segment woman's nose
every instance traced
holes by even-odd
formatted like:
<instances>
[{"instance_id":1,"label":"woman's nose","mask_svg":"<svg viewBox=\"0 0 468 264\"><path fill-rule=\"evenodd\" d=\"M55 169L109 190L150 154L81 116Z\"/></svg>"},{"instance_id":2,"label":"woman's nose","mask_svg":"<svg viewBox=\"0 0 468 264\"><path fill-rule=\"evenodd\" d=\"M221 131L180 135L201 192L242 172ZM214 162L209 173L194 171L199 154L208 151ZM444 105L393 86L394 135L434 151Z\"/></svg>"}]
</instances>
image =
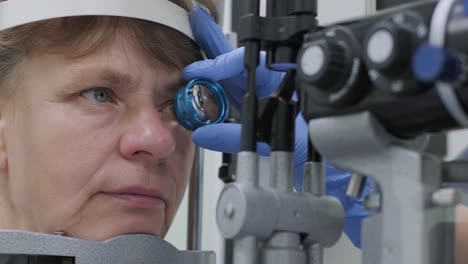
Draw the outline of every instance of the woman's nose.
<instances>
[{"instance_id":1,"label":"woman's nose","mask_svg":"<svg viewBox=\"0 0 468 264\"><path fill-rule=\"evenodd\" d=\"M166 158L175 150L176 142L174 135L175 132L173 126L162 118L161 114L153 109L147 109L149 110L141 111L130 123L129 128L125 131L120 140L120 150L122 155L127 159L135 159L144 158L159 161Z\"/></svg>"}]
</instances>

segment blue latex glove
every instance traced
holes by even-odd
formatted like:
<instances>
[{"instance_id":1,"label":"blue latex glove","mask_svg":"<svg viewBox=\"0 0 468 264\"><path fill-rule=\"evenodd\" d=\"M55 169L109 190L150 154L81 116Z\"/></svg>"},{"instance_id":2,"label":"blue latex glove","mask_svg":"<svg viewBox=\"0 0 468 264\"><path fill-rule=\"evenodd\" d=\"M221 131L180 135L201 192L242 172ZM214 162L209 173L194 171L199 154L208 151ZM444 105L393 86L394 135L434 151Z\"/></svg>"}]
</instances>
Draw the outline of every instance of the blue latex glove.
<instances>
[{"instance_id":1,"label":"blue latex glove","mask_svg":"<svg viewBox=\"0 0 468 264\"><path fill-rule=\"evenodd\" d=\"M243 97L247 90L247 77L244 65L244 52L242 48L234 49L217 25L206 11L199 7L195 7L190 13L189 18L196 40L209 59L191 64L185 68L183 75L188 80L199 77L209 78L219 81L227 93L235 107L240 108ZM361 220L368 215L363 205L363 199L356 200L345 196L347 186L350 179L351 173L337 170L325 161L326 169L326 180L327 194L337 197L341 202L345 210L345 232L356 247L360 247ZM217 124L219 125L202 126L193 133L193 141L201 147L216 151L231 153L236 153L240 150L241 128L239 124ZM302 190L303 168L307 158L308 128L301 114L296 119L295 169L296 189ZM268 70L265 66L265 57L261 56L260 65L257 69L257 83L256 92L259 97L268 96L278 87L284 75L281 73ZM262 155L268 155L270 151L268 144L258 143L258 152ZM370 190L370 186L366 185L364 192L366 195Z\"/></svg>"},{"instance_id":2,"label":"blue latex glove","mask_svg":"<svg viewBox=\"0 0 468 264\"><path fill-rule=\"evenodd\" d=\"M197 42L210 60L200 61L186 67L183 73L187 79L191 79L199 77L204 77L219 81L229 97L231 103L239 110L242 103L243 98L247 91L247 73L244 67L244 48L234 49L231 44L211 17L203 8L196 7L189 13L189 18L195 38ZM265 97L270 95L279 85L285 73L271 71L264 67L266 61L265 56L261 56L260 65L256 73L256 93L258 97Z\"/></svg>"}]
</instances>

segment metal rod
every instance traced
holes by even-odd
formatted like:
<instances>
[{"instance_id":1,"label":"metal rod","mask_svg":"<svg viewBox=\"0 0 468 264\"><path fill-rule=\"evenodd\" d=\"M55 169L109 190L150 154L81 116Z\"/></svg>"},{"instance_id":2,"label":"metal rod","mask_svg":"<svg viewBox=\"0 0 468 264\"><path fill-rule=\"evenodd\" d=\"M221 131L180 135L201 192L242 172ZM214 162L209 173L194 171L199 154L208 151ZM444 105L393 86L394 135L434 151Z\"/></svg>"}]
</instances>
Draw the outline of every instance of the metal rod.
<instances>
[{"instance_id":1,"label":"metal rod","mask_svg":"<svg viewBox=\"0 0 468 264\"><path fill-rule=\"evenodd\" d=\"M325 169L324 165L320 162L312 161L307 161L304 167L304 178L303 191L308 192L316 196L322 196L326 194ZM323 246L319 243L314 242L307 246L306 250L307 252L307 264L323 264ZM317 158L313 158L314 161ZM314 153L319 154L314 151Z\"/></svg>"},{"instance_id":2,"label":"metal rod","mask_svg":"<svg viewBox=\"0 0 468 264\"><path fill-rule=\"evenodd\" d=\"M195 151L195 157L194 164L191 177L189 189L189 211L187 250L201 250L202 230L202 214L203 192L203 170L204 154L203 149L197 147Z\"/></svg>"},{"instance_id":3,"label":"metal rod","mask_svg":"<svg viewBox=\"0 0 468 264\"><path fill-rule=\"evenodd\" d=\"M273 151L271 154L271 174L272 180L271 178L272 187L281 192L292 192L294 187L294 181L295 179L293 175L294 167L294 153L286 151Z\"/></svg>"},{"instance_id":4,"label":"metal rod","mask_svg":"<svg viewBox=\"0 0 468 264\"><path fill-rule=\"evenodd\" d=\"M308 161L319 162L319 164L322 160L322 158L320 154L316 149L315 147L309 139L308 141Z\"/></svg>"},{"instance_id":5,"label":"metal rod","mask_svg":"<svg viewBox=\"0 0 468 264\"><path fill-rule=\"evenodd\" d=\"M304 178L303 191L311 193L316 196L321 196L325 195L326 190L325 177L325 169L323 163L309 161L305 163L304 170Z\"/></svg>"},{"instance_id":6,"label":"metal rod","mask_svg":"<svg viewBox=\"0 0 468 264\"><path fill-rule=\"evenodd\" d=\"M257 107L258 101L255 90L256 88L256 69L259 64L260 50L260 41L253 39L245 40L245 65L248 75L248 91L244 100L244 104L242 114L242 138L241 151L249 151L256 152L257 114ZM259 12L260 0L251 0L249 6L248 15L259 16ZM258 25L250 25L252 28Z\"/></svg>"},{"instance_id":7,"label":"metal rod","mask_svg":"<svg viewBox=\"0 0 468 264\"><path fill-rule=\"evenodd\" d=\"M323 246L319 243L313 243L309 246L308 251L308 257L307 255L308 260L307 264L322 264L323 262Z\"/></svg>"},{"instance_id":8,"label":"metal rod","mask_svg":"<svg viewBox=\"0 0 468 264\"><path fill-rule=\"evenodd\" d=\"M237 182L247 187L258 187L258 169L257 154L253 152L244 151L239 153L237 157L236 171L237 177ZM234 250L233 255L235 264L258 264L259 257L258 256L257 241L256 237L249 236L244 238L240 239L234 241Z\"/></svg>"},{"instance_id":9,"label":"metal rod","mask_svg":"<svg viewBox=\"0 0 468 264\"><path fill-rule=\"evenodd\" d=\"M292 232L276 232L271 238L267 240L262 249L262 263L267 264L274 262L281 263L290 263L305 264L306 257L304 253L301 249L300 239L300 235ZM275 189L278 192L292 192L294 185L294 152L284 151L273 151L271 154L271 187Z\"/></svg>"}]
</instances>

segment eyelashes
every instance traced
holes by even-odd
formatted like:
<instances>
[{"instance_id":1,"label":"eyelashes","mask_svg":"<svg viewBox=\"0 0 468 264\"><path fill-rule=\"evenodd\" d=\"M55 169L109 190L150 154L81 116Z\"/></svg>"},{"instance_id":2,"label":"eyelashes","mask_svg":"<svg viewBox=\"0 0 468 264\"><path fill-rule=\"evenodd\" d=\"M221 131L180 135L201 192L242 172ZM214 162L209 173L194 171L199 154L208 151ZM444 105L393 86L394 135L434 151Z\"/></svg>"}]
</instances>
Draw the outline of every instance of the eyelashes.
<instances>
[{"instance_id":1,"label":"eyelashes","mask_svg":"<svg viewBox=\"0 0 468 264\"><path fill-rule=\"evenodd\" d=\"M166 102L159 108L159 112L166 113L176 114L175 113L175 107L174 100L171 100Z\"/></svg>"},{"instance_id":2,"label":"eyelashes","mask_svg":"<svg viewBox=\"0 0 468 264\"><path fill-rule=\"evenodd\" d=\"M86 99L91 101L94 103L102 104L109 103L114 103L116 102L115 97L116 97L114 93L111 89L102 87L98 87L96 88L92 88L84 91L79 94Z\"/></svg>"}]
</instances>

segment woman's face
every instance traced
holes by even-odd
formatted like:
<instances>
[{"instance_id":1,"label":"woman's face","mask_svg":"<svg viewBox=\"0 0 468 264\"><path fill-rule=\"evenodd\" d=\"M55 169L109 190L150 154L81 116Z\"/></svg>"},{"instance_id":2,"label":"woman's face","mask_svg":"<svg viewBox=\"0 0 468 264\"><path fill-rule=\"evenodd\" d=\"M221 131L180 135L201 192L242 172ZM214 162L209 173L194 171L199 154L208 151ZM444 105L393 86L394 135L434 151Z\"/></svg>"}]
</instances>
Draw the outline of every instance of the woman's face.
<instances>
[{"instance_id":1,"label":"woman's face","mask_svg":"<svg viewBox=\"0 0 468 264\"><path fill-rule=\"evenodd\" d=\"M94 240L105 240L118 235L133 233L147 233L160 236L164 236L179 206L190 174L194 150L190 133L179 125L172 110L172 103L176 91L183 83L180 73L155 64L122 33L118 33L109 45L88 56L72 60L64 54L33 53L14 70L12 82L16 86L13 95L2 103L0 121L0 167L3 171L0 190L7 197L2 197L0 207L1 213L0 229L17 229L48 233L63 231L71 237Z\"/></svg>"}]
</instances>

